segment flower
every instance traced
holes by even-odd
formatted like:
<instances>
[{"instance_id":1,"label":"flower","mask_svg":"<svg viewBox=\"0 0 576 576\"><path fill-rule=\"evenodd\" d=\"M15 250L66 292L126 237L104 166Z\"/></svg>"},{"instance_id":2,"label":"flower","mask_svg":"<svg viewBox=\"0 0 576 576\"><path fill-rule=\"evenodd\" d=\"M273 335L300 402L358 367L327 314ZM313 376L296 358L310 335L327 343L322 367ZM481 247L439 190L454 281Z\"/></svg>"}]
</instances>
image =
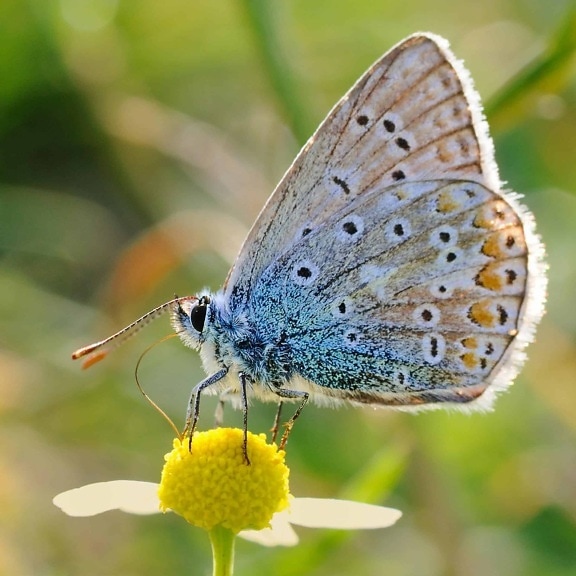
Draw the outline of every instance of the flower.
<instances>
[{"instance_id":1,"label":"flower","mask_svg":"<svg viewBox=\"0 0 576 576\"><path fill-rule=\"evenodd\" d=\"M167 455L160 485L149 482L122 480L95 483L61 493L53 499L54 504L70 516L91 516L114 509L136 514L150 514L170 510L182 516L190 523L211 532L222 527L246 539L268 546L282 545L291 547L299 541L291 525L321 528L356 529L371 529L391 526L400 518L401 512L395 509L345 500L306 498L295 498L289 494L288 483L289 470L284 461L285 451L279 451L275 445L266 443L265 436L248 433L248 453L250 464L245 463L243 449L243 430L220 428L195 434L191 452L188 438L174 440L172 451Z\"/></svg>"},{"instance_id":2,"label":"flower","mask_svg":"<svg viewBox=\"0 0 576 576\"><path fill-rule=\"evenodd\" d=\"M246 464L243 448L244 432L238 429L220 428L194 434L192 451L189 447L189 438L174 439L172 452L165 456L165 462L158 494L162 511L171 510L185 518L189 523L209 531L216 526L222 526L236 533L246 529L260 530L269 527L273 515L287 507L289 491L288 478L289 470L284 461L285 452L277 449L275 445L267 444L264 434L257 436L249 432L247 438L247 450L250 463Z\"/></svg>"}]
</instances>

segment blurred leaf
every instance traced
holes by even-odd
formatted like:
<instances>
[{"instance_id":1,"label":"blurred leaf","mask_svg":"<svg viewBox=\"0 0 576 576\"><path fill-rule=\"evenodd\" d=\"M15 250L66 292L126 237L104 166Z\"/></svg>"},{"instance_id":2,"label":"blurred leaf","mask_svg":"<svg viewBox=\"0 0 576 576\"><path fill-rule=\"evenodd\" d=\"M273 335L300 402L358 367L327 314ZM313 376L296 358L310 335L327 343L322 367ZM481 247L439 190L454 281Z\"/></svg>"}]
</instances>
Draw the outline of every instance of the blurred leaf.
<instances>
[{"instance_id":1,"label":"blurred leaf","mask_svg":"<svg viewBox=\"0 0 576 576\"><path fill-rule=\"evenodd\" d=\"M385 500L398 483L408 462L409 452L406 448L396 446L387 448L374 455L371 461L354 476L341 491L339 496L344 499L350 499L363 502L385 504Z\"/></svg>"},{"instance_id":2,"label":"blurred leaf","mask_svg":"<svg viewBox=\"0 0 576 576\"><path fill-rule=\"evenodd\" d=\"M533 555L541 556L541 565L550 567L550 574L554 574L554 566L572 569L576 570L576 523L573 518L568 517L563 511L555 507L548 507L543 510L521 529L521 533Z\"/></svg>"},{"instance_id":3,"label":"blurred leaf","mask_svg":"<svg viewBox=\"0 0 576 576\"><path fill-rule=\"evenodd\" d=\"M561 19L560 25L555 34L549 38L546 50L527 65L496 94L490 100L485 107L485 112L493 128L498 127L502 130L502 125L511 121L515 116L521 112L522 105L537 92L543 90L554 92L560 91L568 80L576 47L576 7L572 6L565 17Z\"/></svg>"}]
</instances>

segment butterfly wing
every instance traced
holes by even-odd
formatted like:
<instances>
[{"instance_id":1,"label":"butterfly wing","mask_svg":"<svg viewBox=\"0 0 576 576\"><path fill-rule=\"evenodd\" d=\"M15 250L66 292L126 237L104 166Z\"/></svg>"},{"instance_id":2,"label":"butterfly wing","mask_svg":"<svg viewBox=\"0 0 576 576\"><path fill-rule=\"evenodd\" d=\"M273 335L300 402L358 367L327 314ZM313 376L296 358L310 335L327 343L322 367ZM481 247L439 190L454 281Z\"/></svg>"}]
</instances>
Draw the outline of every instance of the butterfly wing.
<instances>
[{"instance_id":1,"label":"butterfly wing","mask_svg":"<svg viewBox=\"0 0 576 576\"><path fill-rule=\"evenodd\" d=\"M334 108L292 165L258 218L229 277L226 290L232 309L243 310L266 339L286 342L292 352L290 364L295 377L286 385L339 399L403 406L469 402L481 395L490 384L494 390L505 386L515 374L525 345L541 312L545 282L540 263L542 249L532 230L532 221L513 199L501 193L490 140L485 129L477 97L463 68L456 62L443 39L418 34L397 45L362 76L355 86Z\"/></svg>"},{"instance_id":2,"label":"butterfly wing","mask_svg":"<svg viewBox=\"0 0 576 576\"><path fill-rule=\"evenodd\" d=\"M377 189L357 198L270 265L255 286L250 315L261 333L286 341L292 352L291 366L311 387L312 392L357 402L415 406L444 402L461 403L471 401L483 393L516 337L527 285L527 248L520 219L511 206L484 186L468 181L430 180ZM293 387L301 389L307 385L297 380Z\"/></svg>"}]
</instances>

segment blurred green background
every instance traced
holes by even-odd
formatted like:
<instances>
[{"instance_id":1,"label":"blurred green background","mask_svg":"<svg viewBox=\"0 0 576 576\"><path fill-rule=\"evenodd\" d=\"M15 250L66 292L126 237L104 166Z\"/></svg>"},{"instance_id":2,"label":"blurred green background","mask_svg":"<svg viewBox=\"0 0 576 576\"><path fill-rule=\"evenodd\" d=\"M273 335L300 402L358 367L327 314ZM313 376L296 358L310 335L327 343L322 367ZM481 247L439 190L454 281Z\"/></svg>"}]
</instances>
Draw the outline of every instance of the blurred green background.
<instances>
[{"instance_id":1,"label":"blurred green background","mask_svg":"<svg viewBox=\"0 0 576 576\"><path fill-rule=\"evenodd\" d=\"M526 197L547 247L550 270L549 305L525 370L491 414L467 416L439 412L415 416L387 411L307 408L295 427L288 449L292 491L297 496L348 497L402 508L405 517L392 529L349 534L298 529L302 543L294 549L267 549L242 541L237 546L237 574L355 574L401 576L566 576L576 574L576 65L576 8L570 0L435 0L353 0L217 1L195 0L2 0L0 7L0 453L0 573L10 575L88 575L210 574L210 552L207 536L174 516L133 517L116 512L89 519L69 519L50 503L55 493L91 482L123 478L156 481L173 432L138 394L132 372L143 349L171 331L165 318L86 373L70 360L71 350L106 336L174 294L194 294L206 286L219 288L252 220L300 147L332 105L376 58L405 36L421 29L444 35L470 69L487 108L502 178ZM139 376L148 392L181 426L189 391L203 376L198 356L171 339L144 358ZM252 431L265 431L272 422L274 406L255 403L250 413ZM210 427L213 406L205 402L201 424ZM228 410L225 423L239 425L239 414Z\"/></svg>"}]
</instances>

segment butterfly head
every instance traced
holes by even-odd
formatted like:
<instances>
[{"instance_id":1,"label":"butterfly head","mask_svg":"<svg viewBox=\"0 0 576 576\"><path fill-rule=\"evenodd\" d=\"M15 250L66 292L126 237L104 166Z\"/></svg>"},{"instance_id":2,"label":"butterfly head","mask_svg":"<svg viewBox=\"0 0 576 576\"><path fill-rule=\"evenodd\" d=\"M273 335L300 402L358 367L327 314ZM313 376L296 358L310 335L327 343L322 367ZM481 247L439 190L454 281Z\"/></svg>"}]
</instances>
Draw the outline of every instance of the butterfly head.
<instances>
[{"instance_id":1,"label":"butterfly head","mask_svg":"<svg viewBox=\"0 0 576 576\"><path fill-rule=\"evenodd\" d=\"M198 350L205 340L206 329L209 317L208 313L211 300L210 296L205 295L200 297L190 296L174 300L171 311L172 325L174 330L180 337L186 346Z\"/></svg>"}]
</instances>

